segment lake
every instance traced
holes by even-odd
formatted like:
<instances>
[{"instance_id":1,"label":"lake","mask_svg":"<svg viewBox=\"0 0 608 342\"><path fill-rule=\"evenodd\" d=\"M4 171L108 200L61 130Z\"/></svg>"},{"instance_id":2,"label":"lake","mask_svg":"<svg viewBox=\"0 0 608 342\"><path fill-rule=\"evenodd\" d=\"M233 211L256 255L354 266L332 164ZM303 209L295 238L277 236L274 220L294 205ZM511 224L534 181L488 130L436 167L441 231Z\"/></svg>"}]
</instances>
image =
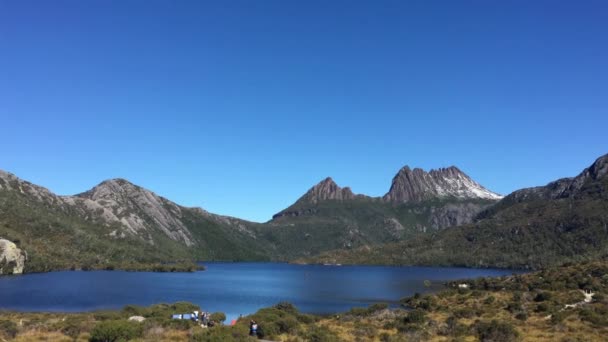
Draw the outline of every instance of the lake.
<instances>
[{"instance_id":1,"label":"lake","mask_svg":"<svg viewBox=\"0 0 608 342\"><path fill-rule=\"evenodd\" d=\"M200 305L204 311L224 311L230 319L285 301L295 304L301 311L309 313L331 313L347 311L352 307L384 302L396 304L400 298L439 289L443 281L488 276L495 277L519 272L510 270L425 267L347 266L297 265L279 263L223 263L205 262L207 270L193 273L165 273L110 271L68 271L0 277L0 308L23 311L53 311L68 312L104 309L117 309L129 304L146 305L164 302L188 301ZM432 287L425 287L424 280L431 281Z\"/></svg>"}]
</instances>

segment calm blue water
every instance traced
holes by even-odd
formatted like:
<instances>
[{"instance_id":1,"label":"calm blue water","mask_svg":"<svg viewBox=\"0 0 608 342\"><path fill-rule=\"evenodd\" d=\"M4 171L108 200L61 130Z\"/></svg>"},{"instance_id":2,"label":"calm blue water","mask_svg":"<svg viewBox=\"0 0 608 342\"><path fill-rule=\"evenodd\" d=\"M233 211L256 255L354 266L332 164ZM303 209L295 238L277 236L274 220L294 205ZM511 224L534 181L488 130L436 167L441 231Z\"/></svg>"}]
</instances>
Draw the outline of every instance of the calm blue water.
<instances>
[{"instance_id":1,"label":"calm blue water","mask_svg":"<svg viewBox=\"0 0 608 342\"><path fill-rule=\"evenodd\" d=\"M403 297L440 288L442 281L487 276L500 276L514 273L508 270L452 268L360 266L295 265L276 263L205 263L207 270L193 273L169 273L102 271L81 272L69 271L6 277L0 277L0 308L24 311L85 311L121 308L128 304L146 305L164 302L189 301L200 305L204 310L225 312L230 319L242 314L252 313L263 307L271 306L281 301L288 301L295 304L300 310L310 313L330 313L346 311L355 306L365 306L378 302L394 303ZM430 280L434 285L429 288L424 287L424 280Z\"/></svg>"}]
</instances>

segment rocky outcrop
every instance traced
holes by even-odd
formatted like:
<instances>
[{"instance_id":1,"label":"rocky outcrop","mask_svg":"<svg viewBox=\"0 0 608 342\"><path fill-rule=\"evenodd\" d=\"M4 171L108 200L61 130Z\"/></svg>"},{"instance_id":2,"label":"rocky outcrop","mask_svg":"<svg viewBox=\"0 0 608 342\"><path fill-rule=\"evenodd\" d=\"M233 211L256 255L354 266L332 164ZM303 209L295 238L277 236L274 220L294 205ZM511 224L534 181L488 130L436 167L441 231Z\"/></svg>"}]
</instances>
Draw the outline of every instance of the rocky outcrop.
<instances>
[{"instance_id":1,"label":"rocky outcrop","mask_svg":"<svg viewBox=\"0 0 608 342\"><path fill-rule=\"evenodd\" d=\"M441 168L427 172L419 168L410 169L408 166L404 166L393 179L389 192L383 196L383 200L394 203L421 202L426 200L446 198L467 199L476 199L499 200L502 196L486 189L456 167Z\"/></svg>"},{"instance_id":2,"label":"rocky outcrop","mask_svg":"<svg viewBox=\"0 0 608 342\"><path fill-rule=\"evenodd\" d=\"M18 248L15 243L5 239L0 238L0 275L7 274L22 274L27 258L26 252Z\"/></svg>"},{"instance_id":3,"label":"rocky outcrop","mask_svg":"<svg viewBox=\"0 0 608 342\"><path fill-rule=\"evenodd\" d=\"M455 203L448 203L442 206L435 208L436 207L431 208L429 218L429 223L432 228L436 230L451 227L467 224L473 222L478 213L490 206L491 204L485 204L466 202L459 202Z\"/></svg>"}]
</instances>

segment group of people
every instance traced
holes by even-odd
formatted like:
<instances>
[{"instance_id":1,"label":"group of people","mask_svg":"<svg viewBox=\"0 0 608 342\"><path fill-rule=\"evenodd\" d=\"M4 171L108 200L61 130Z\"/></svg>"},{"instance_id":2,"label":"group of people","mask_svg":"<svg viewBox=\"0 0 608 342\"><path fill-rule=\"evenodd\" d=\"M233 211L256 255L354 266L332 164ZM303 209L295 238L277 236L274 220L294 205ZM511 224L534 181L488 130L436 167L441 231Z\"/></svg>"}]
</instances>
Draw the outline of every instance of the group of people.
<instances>
[{"instance_id":1,"label":"group of people","mask_svg":"<svg viewBox=\"0 0 608 342\"><path fill-rule=\"evenodd\" d=\"M212 327L216 324L215 323L214 321L210 319L210 313L208 312L202 312L200 315L200 320L201 326L205 328L208 327Z\"/></svg>"}]
</instances>

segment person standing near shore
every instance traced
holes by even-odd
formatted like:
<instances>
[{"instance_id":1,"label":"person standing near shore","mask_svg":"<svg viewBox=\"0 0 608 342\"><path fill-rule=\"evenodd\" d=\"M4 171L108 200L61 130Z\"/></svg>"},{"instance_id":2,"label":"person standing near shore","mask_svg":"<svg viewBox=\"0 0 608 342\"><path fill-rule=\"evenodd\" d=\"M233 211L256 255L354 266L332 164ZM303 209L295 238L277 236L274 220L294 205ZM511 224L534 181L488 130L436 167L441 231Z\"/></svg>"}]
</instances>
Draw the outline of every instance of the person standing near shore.
<instances>
[{"instance_id":1,"label":"person standing near shore","mask_svg":"<svg viewBox=\"0 0 608 342\"><path fill-rule=\"evenodd\" d=\"M258 324L253 320L251 320L250 323L250 336L257 336Z\"/></svg>"}]
</instances>

